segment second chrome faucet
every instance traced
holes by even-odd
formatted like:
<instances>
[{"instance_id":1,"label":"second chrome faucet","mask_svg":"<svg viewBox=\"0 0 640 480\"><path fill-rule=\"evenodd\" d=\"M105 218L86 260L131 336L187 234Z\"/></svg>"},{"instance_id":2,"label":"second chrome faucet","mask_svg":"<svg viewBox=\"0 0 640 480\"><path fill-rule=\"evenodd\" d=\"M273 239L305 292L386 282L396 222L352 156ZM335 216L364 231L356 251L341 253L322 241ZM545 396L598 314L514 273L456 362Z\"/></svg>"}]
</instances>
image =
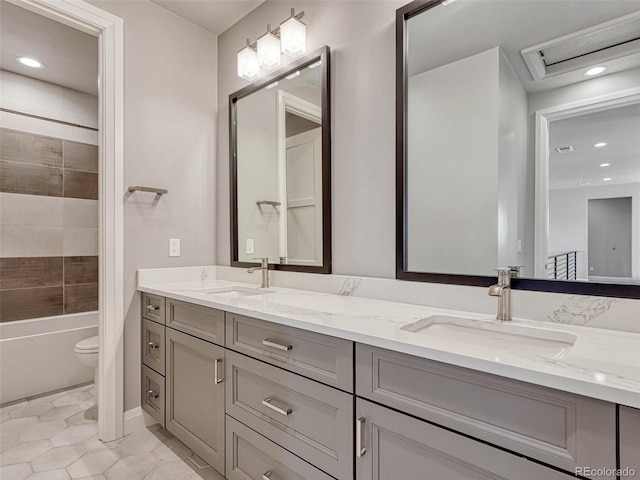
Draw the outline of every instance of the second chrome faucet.
<instances>
[{"instance_id":1,"label":"second chrome faucet","mask_svg":"<svg viewBox=\"0 0 640 480\"><path fill-rule=\"evenodd\" d=\"M488 295L498 297L498 310L496 318L499 321L512 321L511 308L511 277L512 269L509 267L502 267L497 269L498 273L498 283L490 286Z\"/></svg>"},{"instance_id":2,"label":"second chrome faucet","mask_svg":"<svg viewBox=\"0 0 640 480\"><path fill-rule=\"evenodd\" d=\"M257 267L252 267L247 270L248 273L252 273L258 270L262 270L262 277L261 288L269 288L269 272L268 257L263 257L258 259L261 260L261 266Z\"/></svg>"}]
</instances>

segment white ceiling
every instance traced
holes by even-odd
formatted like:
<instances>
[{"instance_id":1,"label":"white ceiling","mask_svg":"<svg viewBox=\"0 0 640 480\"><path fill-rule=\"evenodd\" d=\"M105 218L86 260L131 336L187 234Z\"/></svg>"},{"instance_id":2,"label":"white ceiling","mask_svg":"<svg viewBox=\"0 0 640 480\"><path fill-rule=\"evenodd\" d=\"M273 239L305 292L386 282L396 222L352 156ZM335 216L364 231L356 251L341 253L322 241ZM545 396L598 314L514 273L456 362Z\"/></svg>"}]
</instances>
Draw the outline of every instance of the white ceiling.
<instances>
[{"instance_id":1,"label":"white ceiling","mask_svg":"<svg viewBox=\"0 0 640 480\"><path fill-rule=\"evenodd\" d=\"M222 33L266 0L149 0L153 3L217 35Z\"/></svg>"},{"instance_id":2,"label":"white ceiling","mask_svg":"<svg viewBox=\"0 0 640 480\"><path fill-rule=\"evenodd\" d=\"M550 126L550 172L549 177L551 189L568 188L581 188L608 185L640 182L640 103L552 122ZM570 153L558 154L554 148L573 145L574 151ZM606 146L599 148L593 146L599 142L607 142ZM584 187L579 186L579 181L590 181L589 185ZM599 167L603 163L610 163L609 167ZM602 180L611 176L611 182Z\"/></svg>"},{"instance_id":3,"label":"white ceiling","mask_svg":"<svg viewBox=\"0 0 640 480\"><path fill-rule=\"evenodd\" d=\"M640 0L544 0L532 1L510 0L459 0L445 6L439 5L411 18L408 23L408 63L410 76L471 56L495 47L500 46L527 92L546 90L567 85L587 79L582 71L534 82L521 54L521 50L640 10ZM610 68L606 73L613 73L616 69Z\"/></svg>"},{"instance_id":4,"label":"white ceiling","mask_svg":"<svg viewBox=\"0 0 640 480\"><path fill-rule=\"evenodd\" d=\"M12 72L93 95L98 94L98 39L93 36L11 4L4 0L0 0L0 69ZM153 3L217 35L223 32L263 2L263 0L152 0ZM27 56L35 58L45 64L45 68L35 69L24 66L15 59L21 56Z\"/></svg>"},{"instance_id":5,"label":"white ceiling","mask_svg":"<svg viewBox=\"0 0 640 480\"><path fill-rule=\"evenodd\" d=\"M98 68L98 38L4 1L0 0L0 69L16 73L97 96ZM33 57L45 64L44 68L36 69L24 66L15 59L21 56Z\"/></svg>"}]
</instances>

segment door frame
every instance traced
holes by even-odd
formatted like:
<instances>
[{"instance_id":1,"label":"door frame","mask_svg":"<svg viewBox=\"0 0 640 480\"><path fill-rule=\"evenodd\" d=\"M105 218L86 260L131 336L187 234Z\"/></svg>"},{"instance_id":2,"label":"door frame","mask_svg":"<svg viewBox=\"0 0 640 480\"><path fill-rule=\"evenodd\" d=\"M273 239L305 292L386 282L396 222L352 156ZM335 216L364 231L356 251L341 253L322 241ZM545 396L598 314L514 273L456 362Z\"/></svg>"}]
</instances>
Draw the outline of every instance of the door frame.
<instances>
[{"instance_id":1,"label":"door frame","mask_svg":"<svg viewBox=\"0 0 640 480\"><path fill-rule=\"evenodd\" d=\"M122 437L124 432L124 414L123 341L124 317L123 260L123 158L124 106L124 52L123 19L81 0L7 0L11 3L53 20L97 37L99 41L99 91L98 95L99 155L99 356L98 379L98 435L101 440L110 441Z\"/></svg>"},{"instance_id":2,"label":"door frame","mask_svg":"<svg viewBox=\"0 0 640 480\"><path fill-rule=\"evenodd\" d=\"M288 248L287 235L288 230L287 207L286 170L287 165L286 160L287 143L286 132L286 115L287 111L294 113L299 116L316 123L322 128L322 111L321 107L289 93L282 90L278 90L277 102L276 121L277 151L277 169L278 195L280 203L279 234L279 257L287 257Z\"/></svg>"},{"instance_id":3,"label":"door frame","mask_svg":"<svg viewBox=\"0 0 640 480\"><path fill-rule=\"evenodd\" d=\"M534 278L546 279L546 271L545 266L548 255L549 229L549 126L550 122L604 110L616 107L620 107L640 102L640 87L613 93L547 108L535 111L535 154L535 202L534 225Z\"/></svg>"}]
</instances>

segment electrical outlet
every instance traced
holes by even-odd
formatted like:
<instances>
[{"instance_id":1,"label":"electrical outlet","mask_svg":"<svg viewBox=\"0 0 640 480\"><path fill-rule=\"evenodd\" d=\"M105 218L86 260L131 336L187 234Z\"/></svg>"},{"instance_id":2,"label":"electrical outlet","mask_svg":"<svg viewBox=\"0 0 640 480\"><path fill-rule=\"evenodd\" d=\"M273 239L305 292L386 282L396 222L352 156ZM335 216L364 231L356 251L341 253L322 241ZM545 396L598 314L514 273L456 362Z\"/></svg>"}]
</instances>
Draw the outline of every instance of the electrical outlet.
<instances>
[{"instance_id":1,"label":"electrical outlet","mask_svg":"<svg viewBox=\"0 0 640 480\"><path fill-rule=\"evenodd\" d=\"M254 239L246 239L246 254L254 254Z\"/></svg>"},{"instance_id":2,"label":"electrical outlet","mask_svg":"<svg viewBox=\"0 0 640 480\"><path fill-rule=\"evenodd\" d=\"M172 257L179 257L180 255L180 239L169 239L169 256Z\"/></svg>"}]
</instances>

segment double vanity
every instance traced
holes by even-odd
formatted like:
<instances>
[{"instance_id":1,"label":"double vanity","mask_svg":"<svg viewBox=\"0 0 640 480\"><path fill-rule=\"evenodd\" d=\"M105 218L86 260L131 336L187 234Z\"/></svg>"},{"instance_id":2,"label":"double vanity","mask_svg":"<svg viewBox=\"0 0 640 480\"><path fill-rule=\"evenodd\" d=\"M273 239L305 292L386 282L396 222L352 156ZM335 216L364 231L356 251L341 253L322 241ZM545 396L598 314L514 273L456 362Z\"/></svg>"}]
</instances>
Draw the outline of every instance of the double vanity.
<instances>
[{"instance_id":1,"label":"double vanity","mask_svg":"<svg viewBox=\"0 0 640 480\"><path fill-rule=\"evenodd\" d=\"M277 287L262 289L252 285L215 280L167 283L139 282L142 299L142 407L152 416L228 479L449 479L570 479L576 473L585 478L612 478L625 469L640 472L640 363L637 352L638 335L583 327L524 321L498 322L487 315Z\"/></svg>"}]
</instances>

